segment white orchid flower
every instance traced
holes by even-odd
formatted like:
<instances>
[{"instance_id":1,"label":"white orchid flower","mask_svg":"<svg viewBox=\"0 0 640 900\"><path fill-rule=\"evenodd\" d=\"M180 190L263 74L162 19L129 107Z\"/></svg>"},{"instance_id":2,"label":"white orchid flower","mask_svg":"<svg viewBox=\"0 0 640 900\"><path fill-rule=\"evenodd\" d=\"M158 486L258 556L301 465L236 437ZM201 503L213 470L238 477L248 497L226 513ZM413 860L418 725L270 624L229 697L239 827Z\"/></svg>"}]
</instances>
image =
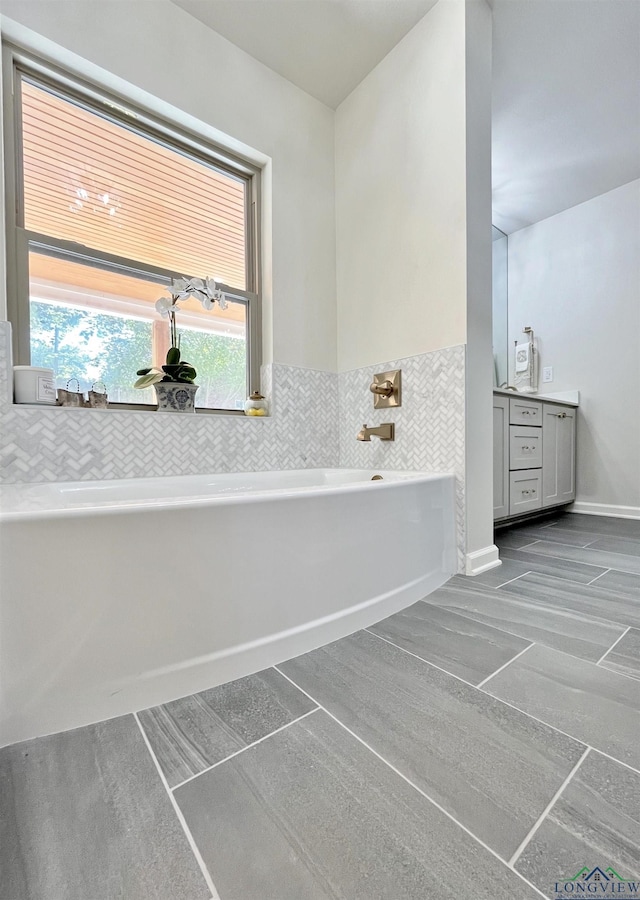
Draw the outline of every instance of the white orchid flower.
<instances>
[{"instance_id":1,"label":"white orchid flower","mask_svg":"<svg viewBox=\"0 0 640 900\"><path fill-rule=\"evenodd\" d=\"M208 311L212 309L214 305L214 301L210 297L205 295L200 301L204 309Z\"/></svg>"},{"instance_id":2,"label":"white orchid flower","mask_svg":"<svg viewBox=\"0 0 640 900\"><path fill-rule=\"evenodd\" d=\"M173 294L182 292L186 290L188 285L188 282L186 278L178 278L172 280L172 289Z\"/></svg>"},{"instance_id":3,"label":"white orchid flower","mask_svg":"<svg viewBox=\"0 0 640 900\"><path fill-rule=\"evenodd\" d=\"M175 309L175 305L172 298L165 297L161 297L156 301L155 306L157 312L164 316L168 316L171 309Z\"/></svg>"},{"instance_id":4,"label":"white orchid flower","mask_svg":"<svg viewBox=\"0 0 640 900\"><path fill-rule=\"evenodd\" d=\"M206 280L206 289L210 297L213 298L219 291L217 283L213 278L208 277Z\"/></svg>"}]
</instances>

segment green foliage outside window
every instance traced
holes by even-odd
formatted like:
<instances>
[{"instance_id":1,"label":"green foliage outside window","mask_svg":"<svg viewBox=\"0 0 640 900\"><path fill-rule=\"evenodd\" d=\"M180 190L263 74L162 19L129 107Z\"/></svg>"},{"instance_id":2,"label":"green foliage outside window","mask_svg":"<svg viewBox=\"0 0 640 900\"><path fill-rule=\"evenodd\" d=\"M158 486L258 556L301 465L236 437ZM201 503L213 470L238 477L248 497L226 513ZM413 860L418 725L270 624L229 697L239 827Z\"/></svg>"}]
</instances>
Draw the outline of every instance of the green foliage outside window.
<instances>
[{"instance_id":1,"label":"green foliage outside window","mask_svg":"<svg viewBox=\"0 0 640 900\"><path fill-rule=\"evenodd\" d=\"M95 381L102 381L107 386L110 402L156 404L153 388L143 391L133 389L132 384L141 360L150 357L152 341L152 322L32 300L30 305L31 325L31 365L54 368L60 387L69 379L78 377L84 390ZM242 407L246 391L246 344L244 340L217 334L181 329L183 354L196 368L198 373L196 381L200 385L195 404L200 407L237 409Z\"/></svg>"}]
</instances>

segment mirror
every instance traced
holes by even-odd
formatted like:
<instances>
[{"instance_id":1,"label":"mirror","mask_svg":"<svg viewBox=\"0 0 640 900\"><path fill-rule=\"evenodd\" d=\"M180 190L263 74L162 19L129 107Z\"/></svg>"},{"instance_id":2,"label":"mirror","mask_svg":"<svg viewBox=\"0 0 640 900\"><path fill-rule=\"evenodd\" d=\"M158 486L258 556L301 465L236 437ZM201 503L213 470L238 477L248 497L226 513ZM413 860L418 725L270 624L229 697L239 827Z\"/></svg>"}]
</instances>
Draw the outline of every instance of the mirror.
<instances>
[{"instance_id":1,"label":"mirror","mask_svg":"<svg viewBox=\"0 0 640 900\"><path fill-rule=\"evenodd\" d=\"M499 387L508 382L508 239L506 234L492 225L492 262L493 266L492 285L494 381L494 386Z\"/></svg>"}]
</instances>

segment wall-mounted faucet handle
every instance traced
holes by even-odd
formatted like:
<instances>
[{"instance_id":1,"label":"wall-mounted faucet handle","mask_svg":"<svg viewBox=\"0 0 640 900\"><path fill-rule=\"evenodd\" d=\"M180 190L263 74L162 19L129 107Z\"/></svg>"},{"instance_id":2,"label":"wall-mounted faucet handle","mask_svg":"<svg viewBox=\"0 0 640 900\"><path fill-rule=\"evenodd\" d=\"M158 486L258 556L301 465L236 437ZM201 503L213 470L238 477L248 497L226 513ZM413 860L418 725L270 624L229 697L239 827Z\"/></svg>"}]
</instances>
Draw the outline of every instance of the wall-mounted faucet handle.
<instances>
[{"instance_id":1,"label":"wall-mounted faucet handle","mask_svg":"<svg viewBox=\"0 0 640 900\"><path fill-rule=\"evenodd\" d=\"M401 370L390 370L390 371L374 374L372 382L369 387L370 392L374 395L374 409L381 409L401 406Z\"/></svg>"},{"instance_id":2,"label":"wall-mounted faucet handle","mask_svg":"<svg viewBox=\"0 0 640 900\"><path fill-rule=\"evenodd\" d=\"M372 393L388 397L394 392L394 384L389 380L379 382L373 381L369 388Z\"/></svg>"}]
</instances>

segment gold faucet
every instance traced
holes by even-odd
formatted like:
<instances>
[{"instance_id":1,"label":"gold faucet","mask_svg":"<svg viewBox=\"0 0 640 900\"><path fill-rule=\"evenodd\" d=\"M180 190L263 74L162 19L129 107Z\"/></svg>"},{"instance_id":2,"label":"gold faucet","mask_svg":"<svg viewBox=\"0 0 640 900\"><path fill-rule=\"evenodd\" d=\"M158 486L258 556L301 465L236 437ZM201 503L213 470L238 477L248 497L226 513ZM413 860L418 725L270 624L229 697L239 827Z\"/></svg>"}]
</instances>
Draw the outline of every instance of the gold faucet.
<instances>
[{"instance_id":1,"label":"gold faucet","mask_svg":"<svg viewBox=\"0 0 640 900\"><path fill-rule=\"evenodd\" d=\"M377 427L368 427L365 423L361 430L357 435L357 441L363 441L370 442L372 435L378 437L384 441L395 441L395 427L394 423L384 423Z\"/></svg>"}]
</instances>

